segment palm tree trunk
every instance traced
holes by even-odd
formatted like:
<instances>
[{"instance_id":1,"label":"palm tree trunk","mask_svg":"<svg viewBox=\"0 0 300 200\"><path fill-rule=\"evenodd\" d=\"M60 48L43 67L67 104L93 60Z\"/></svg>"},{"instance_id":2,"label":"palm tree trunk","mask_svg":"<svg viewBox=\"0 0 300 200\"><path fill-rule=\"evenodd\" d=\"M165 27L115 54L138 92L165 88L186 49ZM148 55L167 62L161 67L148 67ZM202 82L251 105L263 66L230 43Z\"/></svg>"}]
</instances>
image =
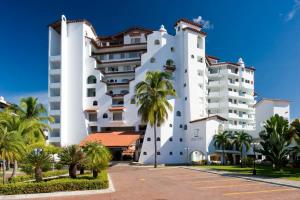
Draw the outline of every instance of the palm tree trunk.
<instances>
[{"instance_id":1,"label":"palm tree trunk","mask_svg":"<svg viewBox=\"0 0 300 200\"><path fill-rule=\"evenodd\" d=\"M42 180L42 170L40 166L36 166L35 171L35 176L36 182L41 182Z\"/></svg>"},{"instance_id":2,"label":"palm tree trunk","mask_svg":"<svg viewBox=\"0 0 300 200\"><path fill-rule=\"evenodd\" d=\"M77 169L75 168L77 168L77 164L70 164L69 169L69 176L72 178L76 178L76 173Z\"/></svg>"},{"instance_id":3,"label":"palm tree trunk","mask_svg":"<svg viewBox=\"0 0 300 200\"><path fill-rule=\"evenodd\" d=\"M243 156L242 152L243 150L241 146L240 153L240 165L242 169L243 165L242 160Z\"/></svg>"},{"instance_id":4,"label":"palm tree trunk","mask_svg":"<svg viewBox=\"0 0 300 200\"><path fill-rule=\"evenodd\" d=\"M93 178L97 178L98 176L98 170L94 169L93 170Z\"/></svg>"},{"instance_id":5,"label":"palm tree trunk","mask_svg":"<svg viewBox=\"0 0 300 200\"><path fill-rule=\"evenodd\" d=\"M157 136L156 129L156 124L155 122L154 129L154 168L157 168L157 142L156 139L157 141L157 137L156 134Z\"/></svg>"},{"instance_id":6,"label":"palm tree trunk","mask_svg":"<svg viewBox=\"0 0 300 200\"><path fill-rule=\"evenodd\" d=\"M5 184L5 174L6 176L5 172L6 171L5 167L6 169L5 164L5 160L2 161L3 177L3 184Z\"/></svg>"},{"instance_id":7,"label":"palm tree trunk","mask_svg":"<svg viewBox=\"0 0 300 200\"><path fill-rule=\"evenodd\" d=\"M223 165L225 165L225 148L223 144L222 149L222 153L223 161Z\"/></svg>"},{"instance_id":8,"label":"palm tree trunk","mask_svg":"<svg viewBox=\"0 0 300 200\"><path fill-rule=\"evenodd\" d=\"M10 179L16 176L16 172L18 167L17 160L15 160L14 163L14 165L12 173L10 177Z\"/></svg>"}]
</instances>

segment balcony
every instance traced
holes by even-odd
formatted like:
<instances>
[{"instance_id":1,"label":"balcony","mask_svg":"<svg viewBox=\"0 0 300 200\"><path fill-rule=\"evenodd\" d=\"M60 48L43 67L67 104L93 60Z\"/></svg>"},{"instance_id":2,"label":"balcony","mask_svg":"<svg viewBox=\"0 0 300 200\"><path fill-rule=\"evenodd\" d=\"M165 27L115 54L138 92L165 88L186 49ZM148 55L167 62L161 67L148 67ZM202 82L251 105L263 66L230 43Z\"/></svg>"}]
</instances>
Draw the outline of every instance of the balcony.
<instances>
[{"instance_id":1,"label":"balcony","mask_svg":"<svg viewBox=\"0 0 300 200\"><path fill-rule=\"evenodd\" d=\"M254 126L248 125L247 124L243 125L240 124L238 125L229 124L228 126L228 130L229 129L237 131L239 130L248 131L253 131L255 130Z\"/></svg>"},{"instance_id":2,"label":"balcony","mask_svg":"<svg viewBox=\"0 0 300 200\"><path fill-rule=\"evenodd\" d=\"M220 92L209 92L208 97L211 98L220 98L221 94L220 96Z\"/></svg>"},{"instance_id":3,"label":"balcony","mask_svg":"<svg viewBox=\"0 0 300 200\"><path fill-rule=\"evenodd\" d=\"M208 108L211 109L216 109L220 108L220 103L208 103Z\"/></svg>"}]
</instances>

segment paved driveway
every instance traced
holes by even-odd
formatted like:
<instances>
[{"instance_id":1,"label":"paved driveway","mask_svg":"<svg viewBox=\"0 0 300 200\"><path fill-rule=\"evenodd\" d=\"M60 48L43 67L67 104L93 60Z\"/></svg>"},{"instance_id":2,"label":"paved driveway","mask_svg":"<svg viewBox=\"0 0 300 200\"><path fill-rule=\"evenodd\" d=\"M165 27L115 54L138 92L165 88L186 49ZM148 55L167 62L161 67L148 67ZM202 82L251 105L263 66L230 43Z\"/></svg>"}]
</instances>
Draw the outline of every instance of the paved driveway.
<instances>
[{"instance_id":1,"label":"paved driveway","mask_svg":"<svg viewBox=\"0 0 300 200\"><path fill-rule=\"evenodd\" d=\"M54 200L138 200L191 200L226 200L230 199L243 200L300 200L300 189L285 187L258 182L251 181L209 173L174 167L159 168L155 169L147 167L121 166L114 166L109 170L115 186L116 192L108 194L93 195L87 196L80 196L47 198L43 198L43 200L49 199Z\"/></svg>"}]
</instances>

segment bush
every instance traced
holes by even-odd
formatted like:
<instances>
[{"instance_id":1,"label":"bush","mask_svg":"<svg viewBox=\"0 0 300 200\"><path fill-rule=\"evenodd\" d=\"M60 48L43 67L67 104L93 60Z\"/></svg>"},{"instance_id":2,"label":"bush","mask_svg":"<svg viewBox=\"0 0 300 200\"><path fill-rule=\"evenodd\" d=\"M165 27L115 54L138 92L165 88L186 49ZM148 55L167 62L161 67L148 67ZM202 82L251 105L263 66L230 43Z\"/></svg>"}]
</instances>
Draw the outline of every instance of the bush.
<instances>
[{"instance_id":1,"label":"bush","mask_svg":"<svg viewBox=\"0 0 300 200\"><path fill-rule=\"evenodd\" d=\"M59 170L63 169L64 165L60 164L61 163L56 163L55 165L55 169Z\"/></svg>"},{"instance_id":2,"label":"bush","mask_svg":"<svg viewBox=\"0 0 300 200\"><path fill-rule=\"evenodd\" d=\"M8 195L17 194L24 194L41 193L45 193L61 191L69 191L84 190L88 190L103 189L108 188L108 184L109 185L106 172L101 172L100 176L96 179L94 179L91 177L83 176L76 179L66 178L62 178L40 182L15 183L10 184L0 185L0 194Z\"/></svg>"},{"instance_id":3,"label":"bush","mask_svg":"<svg viewBox=\"0 0 300 200\"><path fill-rule=\"evenodd\" d=\"M26 181L34 179L34 175L33 174L31 175L23 175L14 177L9 180L9 182L13 183ZM66 170L58 170L56 171L52 171L44 172L43 174L43 178L55 176L59 176L61 175L68 174L68 171Z\"/></svg>"},{"instance_id":4,"label":"bush","mask_svg":"<svg viewBox=\"0 0 300 200\"><path fill-rule=\"evenodd\" d=\"M254 160L252 159L254 158L247 157L243 157L241 161L243 165L248 166L248 167L253 165Z\"/></svg>"}]
</instances>

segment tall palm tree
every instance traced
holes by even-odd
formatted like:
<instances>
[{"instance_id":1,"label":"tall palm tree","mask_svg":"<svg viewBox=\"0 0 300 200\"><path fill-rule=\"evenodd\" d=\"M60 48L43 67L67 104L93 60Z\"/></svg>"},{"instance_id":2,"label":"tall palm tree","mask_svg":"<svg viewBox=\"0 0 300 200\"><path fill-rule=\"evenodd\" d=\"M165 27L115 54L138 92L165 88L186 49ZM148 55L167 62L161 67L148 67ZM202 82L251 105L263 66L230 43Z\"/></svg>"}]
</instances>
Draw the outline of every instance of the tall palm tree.
<instances>
[{"instance_id":1,"label":"tall palm tree","mask_svg":"<svg viewBox=\"0 0 300 200\"><path fill-rule=\"evenodd\" d=\"M76 178L76 173L78 164L80 164L84 159L84 153L80 147L79 145L72 145L65 147L58 155L60 159L60 163L64 164L65 165L69 165L69 176L72 178Z\"/></svg>"},{"instance_id":2,"label":"tall palm tree","mask_svg":"<svg viewBox=\"0 0 300 200\"><path fill-rule=\"evenodd\" d=\"M230 135L227 131L222 131L224 132L220 132L213 137L214 145L217 148L221 148L222 150L222 164L225 165L225 150L226 146L230 145L231 139L230 141L231 137L231 133Z\"/></svg>"},{"instance_id":3,"label":"tall palm tree","mask_svg":"<svg viewBox=\"0 0 300 200\"><path fill-rule=\"evenodd\" d=\"M293 150L290 148L291 140L291 134L290 134L288 121L282 117L276 114L266 121L266 124L264 125L264 129L259 135L262 140L260 143L262 147L259 151L261 153L266 156L266 158L270 160L272 162L274 170L275 169L281 169L287 159L288 154Z\"/></svg>"},{"instance_id":4,"label":"tall palm tree","mask_svg":"<svg viewBox=\"0 0 300 200\"><path fill-rule=\"evenodd\" d=\"M233 138L232 136L233 144L234 144L239 148L240 152L240 160L241 158L240 164L242 168L243 166L242 160L243 156L243 147L245 147L247 152L250 148L251 146L252 139L251 135L250 135L247 133L243 131L239 132L234 133Z\"/></svg>"},{"instance_id":5,"label":"tall palm tree","mask_svg":"<svg viewBox=\"0 0 300 200\"><path fill-rule=\"evenodd\" d=\"M5 182L5 178L6 174L5 173L5 169L6 161L13 161L16 157L16 156L21 154L24 152L24 148L23 144L22 139L15 131L8 131L8 129L6 127L0 126L0 157L2 161L3 167L3 185Z\"/></svg>"},{"instance_id":6,"label":"tall palm tree","mask_svg":"<svg viewBox=\"0 0 300 200\"><path fill-rule=\"evenodd\" d=\"M168 117L168 110L171 111L173 110L172 105L169 103L167 98L172 96L176 96L176 92L174 88L171 80L172 76L170 73L157 71L148 71L146 74L145 80L138 83L135 88L135 92L137 101L137 105L139 106L138 113L141 117L141 121L145 123L149 123L154 129L154 167L157 168L157 142L156 144L157 137L156 128L165 122Z\"/></svg>"},{"instance_id":7,"label":"tall palm tree","mask_svg":"<svg viewBox=\"0 0 300 200\"><path fill-rule=\"evenodd\" d=\"M98 177L98 173L102 170L107 168L112 157L110 151L104 146L97 142L88 142L83 148L83 150L85 154L85 158L84 165L91 169L93 173L93 177L96 178Z\"/></svg>"}]
</instances>

